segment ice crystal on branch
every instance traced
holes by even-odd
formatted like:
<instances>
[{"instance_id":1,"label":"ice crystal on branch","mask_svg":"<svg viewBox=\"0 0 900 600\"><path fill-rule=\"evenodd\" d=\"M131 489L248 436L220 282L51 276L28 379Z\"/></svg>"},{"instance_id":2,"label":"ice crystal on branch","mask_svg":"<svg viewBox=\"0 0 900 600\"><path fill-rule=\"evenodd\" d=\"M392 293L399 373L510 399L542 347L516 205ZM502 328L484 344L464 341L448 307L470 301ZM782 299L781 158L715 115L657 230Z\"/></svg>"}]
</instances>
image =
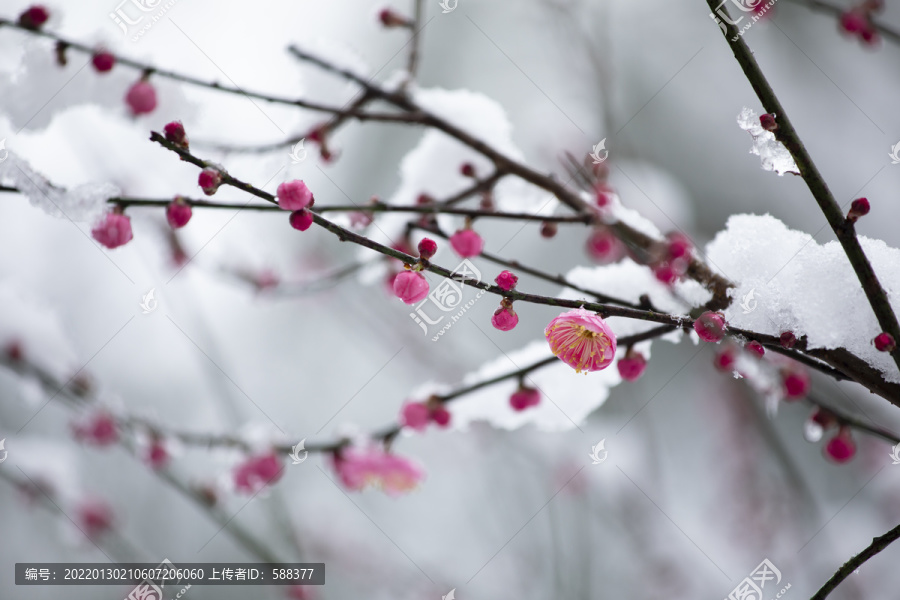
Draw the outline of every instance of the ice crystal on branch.
<instances>
[{"instance_id":1,"label":"ice crystal on branch","mask_svg":"<svg viewBox=\"0 0 900 600\"><path fill-rule=\"evenodd\" d=\"M745 107L737 117L737 122L741 128L749 133L753 139L753 145L749 153L760 156L762 168L768 171L774 171L780 176L787 172L799 174L799 170L790 153L784 145L776 139L775 134L763 128L757 115L752 109Z\"/></svg>"}]
</instances>

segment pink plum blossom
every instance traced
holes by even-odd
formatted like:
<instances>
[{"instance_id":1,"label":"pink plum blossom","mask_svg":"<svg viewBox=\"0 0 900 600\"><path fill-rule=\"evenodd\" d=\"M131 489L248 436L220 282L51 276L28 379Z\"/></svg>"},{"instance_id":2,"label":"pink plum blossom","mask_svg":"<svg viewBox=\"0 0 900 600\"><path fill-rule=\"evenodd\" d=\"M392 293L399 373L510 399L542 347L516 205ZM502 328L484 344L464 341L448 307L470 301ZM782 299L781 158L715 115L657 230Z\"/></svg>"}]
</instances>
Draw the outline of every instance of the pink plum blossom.
<instances>
[{"instance_id":1,"label":"pink plum blossom","mask_svg":"<svg viewBox=\"0 0 900 600\"><path fill-rule=\"evenodd\" d=\"M616 351L616 338L606 321L596 314L588 311L581 307L562 314L551 321L544 332L553 354L572 367L578 372L602 370L610 365L614 359Z\"/></svg>"},{"instance_id":2,"label":"pink plum blossom","mask_svg":"<svg viewBox=\"0 0 900 600\"><path fill-rule=\"evenodd\" d=\"M157 105L157 98L155 88L148 81L141 79L130 87L125 97L125 101L134 116L153 112Z\"/></svg>"},{"instance_id":3,"label":"pink plum blossom","mask_svg":"<svg viewBox=\"0 0 900 600\"><path fill-rule=\"evenodd\" d=\"M467 258L477 256L482 252L484 242L481 236L475 231L470 229L459 230L450 237L450 242L451 246L460 257Z\"/></svg>"},{"instance_id":4,"label":"pink plum blossom","mask_svg":"<svg viewBox=\"0 0 900 600\"><path fill-rule=\"evenodd\" d=\"M426 279L421 273L413 271L403 271L394 278L392 287L396 296L401 299L404 303L412 305L422 300L428 295L429 289L429 285Z\"/></svg>"},{"instance_id":5,"label":"pink plum blossom","mask_svg":"<svg viewBox=\"0 0 900 600\"><path fill-rule=\"evenodd\" d=\"M381 488L385 493L394 496L414 489L423 478L425 473L419 466L410 460L385 451L375 445L367 448L351 447L342 449L333 459L334 468L344 486L351 490L358 491L371 484Z\"/></svg>"},{"instance_id":6,"label":"pink plum blossom","mask_svg":"<svg viewBox=\"0 0 900 600\"><path fill-rule=\"evenodd\" d=\"M313 202L313 194L302 180L292 180L279 185L276 192L279 206L284 210L293 211L297 211L311 206Z\"/></svg>"},{"instance_id":7,"label":"pink plum blossom","mask_svg":"<svg viewBox=\"0 0 900 600\"><path fill-rule=\"evenodd\" d=\"M111 212L104 215L101 219L92 229L92 237L98 242L109 249L113 249L128 243L133 237L130 218L127 216L117 212Z\"/></svg>"},{"instance_id":8,"label":"pink plum blossom","mask_svg":"<svg viewBox=\"0 0 900 600\"><path fill-rule=\"evenodd\" d=\"M280 479L283 473L283 467L280 457L272 452L249 457L242 463L238 465L233 474L235 486L239 491L250 494L254 494L263 488L276 482Z\"/></svg>"}]
</instances>

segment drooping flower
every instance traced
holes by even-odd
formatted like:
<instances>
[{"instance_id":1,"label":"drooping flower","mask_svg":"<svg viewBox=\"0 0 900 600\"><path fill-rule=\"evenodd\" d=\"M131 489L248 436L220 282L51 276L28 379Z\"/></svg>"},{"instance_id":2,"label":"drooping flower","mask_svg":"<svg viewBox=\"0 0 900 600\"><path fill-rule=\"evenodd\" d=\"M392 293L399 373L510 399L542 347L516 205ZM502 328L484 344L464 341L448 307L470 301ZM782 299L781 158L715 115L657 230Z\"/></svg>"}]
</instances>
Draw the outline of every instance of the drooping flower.
<instances>
[{"instance_id":1,"label":"drooping flower","mask_svg":"<svg viewBox=\"0 0 900 600\"><path fill-rule=\"evenodd\" d=\"M782 377L783 389L785 396L785 400L790 401L800 400L808 394L810 387L810 378L808 373L805 368L798 364L795 364L782 369L781 373Z\"/></svg>"},{"instance_id":2,"label":"drooping flower","mask_svg":"<svg viewBox=\"0 0 900 600\"><path fill-rule=\"evenodd\" d=\"M276 192L279 206L284 210L297 211L308 207L312 205L314 201L313 194L302 180L292 180L279 185Z\"/></svg>"},{"instance_id":3,"label":"drooping flower","mask_svg":"<svg viewBox=\"0 0 900 600\"><path fill-rule=\"evenodd\" d=\"M411 305L423 300L428 295L429 289L429 285L426 279L421 273L414 271L403 271L394 278L392 287L395 295L405 303Z\"/></svg>"},{"instance_id":4,"label":"drooping flower","mask_svg":"<svg viewBox=\"0 0 900 600\"><path fill-rule=\"evenodd\" d=\"M265 487L278 481L283 473L283 467L280 457L272 452L249 457L242 463L238 465L234 472L234 481L236 489L244 493L253 494Z\"/></svg>"},{"instance_id":5,"label":"drooping flower","mask_svg":"<svg viewBox=\"0 0 900 600\"><path fill-rule=\"evenodd\" d=\"M100 73L109 72L115 64L116 59L114 55L108 51L104 50L97 50L92 57L92 64L95 70Z\"/></svg>"},{"instance_id":6,"label":"drooping flower","mask_svg":"<svg viewBox=\"0 0 900 600\"><path fill-rule=\"evenodd\" d=\"M493 313L491 320L492 325L497 329L501 331L509 331L515 328L518 323L519 319L517 314L510 303L505 299L501 302L501 306Z\"/></svg>"},{"instance_id":7,"label":"drooping flower","mask_svg":"<svg viewBox=\"0 0 900 600\"><path fill-rule=\"evenodd\" d=\"M105 214L102 218L92 229L92 237L98 242L109 249L113 249L123 245L130 241L133 237L130 218L123 214L114 211Z\"/></svg>"},{"instance_id":8,"label":"drooping flower","mask_svg":"<svg viewBox=\"0 0 900 600\"><path fill-rule=\"evenodd\" d=\"M856 452L856 445L852 436L851 429L846 426L841 426L837 434L824 446L823 451L826 457L834 462L841 464L847 462L853 458Z\"/></svg>"},{"instance_id":9,"label":"drooping flower","mask_svg":"<svg viewBox=\"0 0 900 600\"><path fill-rule=\"evenodd\" d=\"M736 352L734 347L730 345L727 345L717 349L714 358L714 365L718 370L725 371L731 371L736 361Z\"/></svg>"},{"instance_id":10,"label":"drooping flower","mask_svg":"<svg viewBox=\"0 0 900 600\"><path fill-rule=\"evenodd\" d=\"M470 229L459 230L450 237L450 242L451 246L458 255L463 258L478 256L482 251L484 244L482 237L475 231Z\"/></svg>"},{"instance_id":11,"label":"drooping flower","mask_svg":"<svg viewBox=\"0 0 900 600\"><path fill-rule=\"evenodd\" d=\"M602 370L611 364L614 359L616 350L616 337L607 323L600 316L581 307L562 314L551 321L544 332L553 354L575 369L577 372Z\"/></svg>"},{"instance_id":12,"label":"drooping flower","mask_svg":"<svg viewBox=\"0 0 900 600\"><path fill-rule=\"evenodd\" d=\"M414 489L424 477L424 472L419 466L410 460L385 451L378 447L372 446L367 448L353 447L345 448L333 456L333 465L343 485L351 490L358 491L369 485L380 487L385 493L393 496Z\"/></svg>"},{"instance_id":13,"label":"drooping flower","mask_svg":"<svg viewBox=\"0 0 900 600\"><path fill-rule=\"evenodd\" d=\"M509 398L510 405L515 411L520 412L532 406L536 406L540 403L541 397L539 390L526 386L522 386L515 391Z\"/></svg>"},{"instance_id":14,"label":"drooping flower","mask_svg":"<svg viewBox=\"0 0 900 600\"><path fill-rule=\"evenodd\" d=\"M700 315L693 323L693 327L701 340L708 342L717 342L724 338L725 332L725 319L723 315L717 312L707 311Z\"/></svg>"},{"instance_id":15,"label":"drooping flower","mask_svg":"<svg viewBox=\"0 0 900 600\"><path fill-rule=\"evenodd\" d=\"M289 222L293 228L302 231L306 231L312 224L314 222L313 213L306 208L292 212L289 218Z\"/></svg>"},{"instance_id":16,"label":"drooping flower","mask_svg":"<svg viewBox=\"0 0 900 600\"><path fill-rule=\"evenodd\" d=\"M130 87L125 97L126 103L134 116L152 112L157 107L157 97L155 89L147 80L140 79Z\"/></svg>"},{"instance_id":17,"label":"drooping flower","mask_svg":"<svg viewBox=\"0 0 900 600\"><path fill-rule=\"evenodd\" d=\"M174 230L185 226L189 221L192 215L192 207L180 196L176 196L175 199L166 206L166 217L169 224Z\"/></svg>"},{"instance_id":18,"label":"drooping flower","mask_svg":"<svg viewBox=\"0 0 900 600\"><path fill-rule=\"evenodd\" d=\"M73 435L78 440L96 446L108 446L117 442L119 438L119 432L118 425L114 417L107 412L101 410L90 415L72 425Z\"/></svg>"},{"instance_id":19,"label":"drooping flower","mask_svg":"<svg viewBox=\"0 0 900 600\"><path fill-rule=\"evenodd\" d=\"M621 377L626 381L633 382L640 378L643 374L646 368L647 362L645 357L640 353L633 350L629 350L624 357L617 362L617 368Z\"/></svg>"},{"instance_id":20,"label":"drooping flower","mask_svg":"<svg viewBox=\"0 0 900 600\"><path fill-rule=\"evenodd\" d=\"M452 416L449 410L442 404L438 404L431 409L430 414L430 419L438 425L438 426L443 428L448 426L451 420Z\"/></svg>"}]
</instances>

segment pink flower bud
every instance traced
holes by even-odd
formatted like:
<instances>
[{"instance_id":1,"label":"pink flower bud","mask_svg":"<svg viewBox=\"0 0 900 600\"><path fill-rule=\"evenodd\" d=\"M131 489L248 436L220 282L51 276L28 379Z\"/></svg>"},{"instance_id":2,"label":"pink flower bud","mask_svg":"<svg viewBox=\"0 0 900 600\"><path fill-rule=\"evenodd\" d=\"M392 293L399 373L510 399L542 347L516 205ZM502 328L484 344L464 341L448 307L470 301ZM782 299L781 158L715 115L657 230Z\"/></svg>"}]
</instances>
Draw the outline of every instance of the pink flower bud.
<instances>
[{"instance_id":1,"label":"pink flower bud","mask_svg":"<svg viewBox=\"0 0 900 600\"><path fill-rule=\"evenodd\" d=\"M279 206L284 210L295 211L311 206L314 201L313 194L302 180L293 180L279 184L276 194Z\"/></svg>"},{"instance_id":2,"label":"pink flower bud","mask_svg":"<svg viewBox=\"0 0 900 600\"><path fill-rule=\"evenodd\" d=\"M780 336L780 342L781 346L787 349L793 348L796 343L796 337L791 331L785 331Z\"/></svg>"},{"instance_id":3,"label":"pink flower bud","mask_svg":"<svg viewBox=\"0 0 900 600\"><path fill-rule=\"evenodd\" d=\"M146 450L145 453L145 459L147 463L152 469L156 470L164 468L169 463L170 455L167 449L161 440L154 439Z\"/></svg>"},{"instance_id":4,"label":"pink flower bud","mask_svg":"<svg viewBox=\"0 0 900 600\"><path fill-rule=\"evenodd\" d=\"M475 257L481 253L484 245L484 241L478 233L471 229L459 230L450 237L450 242L451 246L457 254L463 258Z\"/></svg>"},{"instance_id":5,"label":"pink flower bud","mask_svg":"<svg viewBox=\"0 0 900 600\"><path fill-rule=\"evenodd\" d=\"M82 501L77 508L77 521L80 528L89 538L94 539L110 530L113 524L113 511L109 504L102 500L97 498L93 498Z\"/></svg>"},{"instance_id":6,"label":"pink flower bud","mask_svg":"<svg viewBox=\"0 0 900 600\"><path fill-rule=\"evenodd\" d=\"M617 262L625 255L625 247L623 244L608 227L600 227L595 229L588 239L586 245L588 255L595 261L600 264L609 264Z\"/></svg>"},{"instance_id":7,"label":"pink flower bud","mask_svg":"<svg viewBox=\"0 0 900 600\"><path fill-rule=\"evenodd\" d=\"M671 263L664 262L654 265L652 268L654 275L658 281L666 285L671 286L675 284L678 280L679 276L678 272Z\"/></svg>"},{"instance_id":8,"label":"pink flower bud","mask_svg":"<svg viewBox=\"0 0 900 600\"><path fill-rule=\"evenodd\" d=\"M106 412L101 411L88 416L83 420L75 423L72 428L75 439L94 446L103 447L111 445L115 443L119 440L119 431L118 426L113 416Z\"/></svg>"},{"instance_id":9,"label":"pink flower bud","mask_svg":"<svg viewBox=\"0 0 900 600\"><path fill-rule=\"evenodd\" d=\"M157 98L155 88L146 80L140 79L130 87L125 97L125 101L134 116L150 113L157 107Z\"/></svg>"},{"instance_id":10,"label":"pink flower bud","mask_svg":"<svg viewBox=\"0 0 900 600\"><path fill-rule=\"evenodd\" d=\"M507 270L503 270L495 279L496 284L504 291L511 291L516 287L518 280L518 276Z\"/></svg>"},{"instance_id":11,"label":"pink flower bud","mask_svg":"<svg viewBox=\"0 0 900 600\"><path fill-rule=\"evenodd\" d=\"M33 5L20 14L18 21L19 25L28 29L37 30L49 19L49 11L42 5Z\"/></svg>"},{"instance_id":12,"label":"pink flower bud","mask_svg":"<svg viewBox=\"0 0 900 600\"><path fill-rule=\"evenodd\" d=\"M778 124L776 121L776 116L773 114L764 114L759 117L761 127L765 130L772 132L778 129Z\"/></svg>"},{"instance_id":13,"label":"pink flower bud","mask_svg":"<svg viewBox=\"0 0 900 600\"><path fill-rule=\"evenodd\" d=\"M867 198L859 198L853 201L849 210L846 218L850 223L854 223L861 217L869 213L870 209L870 204Z\"/></svg>"},{"instance_id":14,"label":"pink flower bud","mask_svg":"<svg viewBox=\"0 0 900 600\"><path fill-rule=\"evenodd\" d=\"M221 174L217 169L209 168L205 168L200 173L198 177L198 184L206 195L210 196L215 194L221 184L222 179Z\"/></svg>"},{"instance_id":15,"label":"pink flower bud","mask_svg":"<svg viewBox=\"0 0 900 600\"><path fill-rule=\"evenodd\" d=\"M511 306L505 306L501 305L494 313L491 319L492 326L501 331L509 331L513 329L517 326L519 319L517 314Z\"/></svg>"},{"instance_id":16,"label":"pink flower bud","mask_svg":"<svg viewBox=\"0 0 900 600\"><path fill-rule=\"evenodd\" d=\"M263 488L277 482L283 474L283 467L280 457L269 451L268 453L249 457L235 468L233 478L236 489L247 494L255 494Z\"/></svg>"},{"instance_id":17,"label":"pink flower bud","mask_svg":"<svg viewBox=\"0 0 900 600\"><path fill-rule=\"evenodd\" d=\"M303 209L292 212L289 218L290 225L295 229L302 231L307 231L314 221L313 213L305 208Z\"/></svg>"},{"instance_id":18,"label":"pink flower bud","mask_svg":"<svg viewBox=\"0 0 900 600\"><path fill-rule=\"evenodd\" d=\"M170 142L184 149L188 149L189 145L183 125L180 121L172 121L164 126L165 139Z\"/></svg>"},{"instance_id":19,"label":"pink flower bud","mask_svg":"<svg viewBox=\"0 0 900 600\"><path fill-rule=\"evenodd\" d=\"M786 401L795 401L803 398L808 394L810 387L810 378L808 372L800 365L799 364L782 369L782 377L783 389Z\"/></svg>"},{"instance_id":20,"label":"pink flower bud","mask_svg":"<svg viewBox=\"0 0 900 600\"><path fill-rule=\"evenodd\" d=\"M449 425L452 417L450 413L443 404L439 404L431 410L430 417L439 427L444 428Z\"/></svg>"},{"instance_id":21,"label":"pink flower bud","mask_svg":"<svg viewBox=\"0 0 900 600\"><path fill-rule=\"evenodd\" d=\"M109 249L113 249L123 245L130 241L133 237L130 219L128 216L114 212L109 212L91 229L92 237L98 242Z\"/></svg>"},{"instance_id":22,"label":"pink flower bud","mask_svg":"<svg viewBox=\"0 0 900 600\"><path fill-rule=\"evenodd\" d=\"M174 230L185 226L189 221L192 215L192 208L181 196L177 196L174 200L166 206L166 217L169 224Z\"/></svg>"},{"instance_id":23,"label":"pink flower bud","mask_svg":"<svg viewBox=\"0 0 900 600\"><path fill-rule=\"evenodd\" d=\"M410 21L402 15L389 8L384 8L379 13L379 20L384 27L388 28L403 27L410 26Z\"/></svg>"},{"instance_id":24,"label":"pink flower bud","mask_svg":"<svg viewBox=\"0 0 900 600\"><path fill-rule=\"evenodd\" d=\"M405 271L398 274L393 281L393 290L396 296L401 299L404 303L411 305L423 300L428 294L429 290L429 285L424 276L420 273L412 271Z\"/></svg>"},{"instance_id":25,"label":"pink flower bud","mask_svg":"<svg viewBox=\"0 0 900 600\"><path fill-rule=\"evenodd\" d=\"M433 240L429 238L423 238L418 244L418 250L420 258L427 260L433 257L438 248L437 243Z\"/></svg>"},{"instance_id":26,"label":"pink flower bud","mask_svg":"<svg viewBox=\"0 0 900 600\"><path fill-rule=\"evenodd\" d=\"M850 10L841 14L840 21L840 26L845 32L852 33L859 33L868 27L868 20L865 14L857 10Z\"/></svg>"},{"instance_id":27,"label":"pink flower bud","mask_svg":"<svg viewBox=\"0 0 900 600\"><path fill-rule=\"evenodd\" d=\"M536 389L528 387L521 387L509 397L510 406L516 411L519 412L533 406L540 404L541 396L540 392Z\"/></svg>"},{"instance_id":28,"label":"pink flower bud","mask_svg":"<svg viewBox=\"0 0 900 600\"><path fill-rule=\"evenodd\" d=\"M765 355L765 349L759 342L753 341L745 345L745 349L761 357Z\"/></svg>"},{"instance_id":29,"label":"pink flower bud","mask_svg":"<svg viewBox=\"0 0 900 600\"><path fill-rule=\"evenodd\" d=\"M564 313L552 320L545 329L545 334L553 354L577 371L597 371L606 368L613 362L616 351L616 338L606 321L596 314L582 308L578 308Z\"/></svg>"},{"instance_id":30,"label":"pink flower bud","mask_svg":"<svg viewBox=\"0 0 900 600\"><path fill-rule=\"evenodd\" d=\"M629 350L623 358L618 361L617 366L620 376L625 380L631 382L635 381L642 376L646 368L647 363L646 359L642 354Z\"/></svg>"},{"instance_id":31,"label":"pink flower bud","mask_svg":"<svg viewBox=\"0 0 900 600\"><path fill-rule=\"evenodd\" d=\"M836 435L823 448L824 456L834 462L840 464L847 462L853 458L856 452L856 445L852 437L850 428L846 426L842 426Z\"/></svg>"},{"instance_id":32,"label":"pink flower bud","mask_svg":"<svg viewBox=\"0 0 900 600\"><path fill-rule=\"evenodd\" d=\"M728 345L722 347L716 351L713 363L716 369L727 372L732 371L736 360L736 353L733 346Z\"/></svg>"},{"instance_id":33,"label":"pink flower bud","mask_svg":"<svg viewBox=\"0 0 900 600\"><path fill-rule=\"evenodd\" d=\"M467 162L461 165L460 170L461 174L466 177L475 178L476 174L475 168L473 164Z\"/></svg>"},{"instance_id":34,"label":"pink flower bud","mask_svg":"<svg viewBox=\"0 0 900 600\"><path fill-rule=\"evenodd\" d=\"M426 404L419 402L406 402L401 409L401 423L405 426L418 431L424 430L428 425L430 418L430 410Z\"/></svg>"},{"instance_id":35,"label":"pink flower bud","mask_svg":"<svg viewBox=\"0 0 900 600\"><path fill-rule=\"evenodd\" d=\"M550 221L545 221L541 223L540 230L540 235L545 238L549 239L554 237L557 233L558 229L557 223Z\"/></svg>"},{"instance_id":36,"label":"pink flower bud","mask_svg":"<svg viewBox=\"0 0 900 600\"><path fill-rule=\"evenodd\" d=\"M883 352L892 352L896 347L896 342L892 335L884 331L876 336L873 341L877 350Z\"/></svg>"},{"instance_id":37,"label":"pink flower bud","mask_svg":"<svg viewBox=\"0 0 900 600\"><path fill-rule=\"evenodd\" d=\"M678 232L673 232L668 235L667 255L670 260L683 259L689 258L689 256L693 249L693 244L687 236Z\"/></svg>"},{"instance_id":38,"label":"pink flower bud","mask_svg":"<svg viewBox=\"0 0 900 600\"><path fill-rule=\"evenodd\" d=\"M92 64L95 70L100 73L109 72L114 67L116 60L115 56L111 53L105 50L97 50L92 57Z\"/></svg>"},{"instance_id":39,"label":"pink flower bud","mask_svg":"<svg viewBox=\"0 0 900 600\"><path fill-rule=\"evenodd\" d=\"M694 321L693 327L701 340L708 342L717 342L724 338L726 325L724 317L721 313L707 311Z\"/></svg>"}]
</instances>

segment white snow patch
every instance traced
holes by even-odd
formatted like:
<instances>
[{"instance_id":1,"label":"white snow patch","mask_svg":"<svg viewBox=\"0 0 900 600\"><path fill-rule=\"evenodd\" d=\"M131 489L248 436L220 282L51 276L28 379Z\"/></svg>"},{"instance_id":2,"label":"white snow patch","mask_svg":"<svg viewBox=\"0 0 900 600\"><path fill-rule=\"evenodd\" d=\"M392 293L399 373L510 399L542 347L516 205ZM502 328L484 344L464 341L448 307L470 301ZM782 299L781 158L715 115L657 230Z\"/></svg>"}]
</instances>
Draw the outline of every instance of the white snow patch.
<instances>
[{"instance_id":1,"label":"white snow patch","mask_svg":"<svg viewBox=\"0 0 900 600\"><path fill-rule=\"evenodd\" d=\"M762 168L768 171L774 171L781 177L787 172L799 174L799 170L790 153L782 143L776 140L774 133L763 129L759 121L759 117L752 109L745 107L737 117L737 122L741 128L749 133L753 139L753 145L749 153L760 156Z\"/></svg>"}]
</instances>

